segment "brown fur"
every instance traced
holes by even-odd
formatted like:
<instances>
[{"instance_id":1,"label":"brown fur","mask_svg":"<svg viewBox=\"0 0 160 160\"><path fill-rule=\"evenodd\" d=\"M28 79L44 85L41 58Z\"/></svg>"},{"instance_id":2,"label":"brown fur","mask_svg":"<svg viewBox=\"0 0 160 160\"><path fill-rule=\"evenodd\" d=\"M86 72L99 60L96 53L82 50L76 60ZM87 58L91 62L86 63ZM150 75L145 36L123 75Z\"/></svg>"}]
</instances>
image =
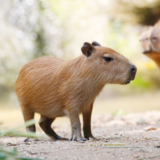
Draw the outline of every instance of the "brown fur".
<instances>
[{"instance_id":1,"label":"brown fur","mask_svg":"<svg viewBox=\"0 0 160 160\"><path fill-rule=\"evenodd\" d=\"M68 116L70 118L72 131L72 140L86 140L90 137L94 138L91 132L91 115L94 101L96 97L101 91L105 84L109 83L116 84L126 84L133 80L135 76L136 71L136 67L132 64L124 57L115 51L111 49L97 45L99 43L93 44L85 43L82 48L83 55L69 61L64 60L52 57L42 57L34 60L28 63L24 66L20 72L15 85L15 88L23 114L25 122L26 121L34 118L35 111L41 115L40 125L44 132L53 139L63 139L54 132L51 128L51 124L56 117ZM83 122L84 124L83 129L85 139L81 135L81 130L79 116L81 112L83 115ZM113 60L109 62L106 62L103 57L113 58ZM30 131L35 131L35 126L31 126L30 128L26 128Z\"/></svg>"},{"instance_id":2,"label":"brown fur","mask_svg":"<svg viewBox=\"0 0 160 160\"><path fill-rule=\"evenodd\" d=\"M151 53L145 54L145 55L150 58L156 63L159 68L160 68L160 53L153 51L149 52Z\"/></svg>"}]
</instances>

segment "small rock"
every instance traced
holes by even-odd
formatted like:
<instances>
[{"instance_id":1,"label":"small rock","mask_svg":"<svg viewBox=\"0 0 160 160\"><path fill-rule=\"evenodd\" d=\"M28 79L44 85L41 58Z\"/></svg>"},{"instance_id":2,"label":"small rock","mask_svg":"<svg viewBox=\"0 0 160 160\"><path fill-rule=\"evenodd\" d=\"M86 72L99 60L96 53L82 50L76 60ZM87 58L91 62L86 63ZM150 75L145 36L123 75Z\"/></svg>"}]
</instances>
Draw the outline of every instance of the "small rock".
<instances>
[{"instance_id":1,"label":"small rock","mask_svg":"<svg viewBox=\"0 0 160 160\"><path fill-rule=\"evenodd\" d=\"M145 131L157 130L157 128L150 126L143 129Z\"/></svg>"},{"instance_id":2,"label":"small rock","mask_svg":"<svg viewBox=\"0 0 160 160\"><path fill-rule=\"evenodd\" d=\"M139 125L147 124L147 121L145 119L141 118L139 119L135 122Z\"/></svg>"}]
</instances>

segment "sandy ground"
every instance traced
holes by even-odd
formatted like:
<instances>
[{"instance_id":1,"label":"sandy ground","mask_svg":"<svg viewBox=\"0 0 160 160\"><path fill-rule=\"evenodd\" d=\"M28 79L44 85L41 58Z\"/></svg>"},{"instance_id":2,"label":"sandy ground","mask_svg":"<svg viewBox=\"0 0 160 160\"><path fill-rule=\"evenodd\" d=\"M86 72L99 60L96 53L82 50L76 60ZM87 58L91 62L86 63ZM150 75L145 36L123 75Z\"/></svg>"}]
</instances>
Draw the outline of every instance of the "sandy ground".
<instances>
[{"instance_id":1,"label":"sandy ground","mask_svg":"<svg viewBox=\"0 0 160 160\"><path fill-rule=\"evenodd\" d=\"M6 137L0 138L0 142L5 148L10 149L16 147L20 156L27 157L32 157L50 160L116 160L149 159L160 160L160 140L160 104L159 102L160 92L155 93L149 93L141 95L134 95L114 97L110 97L105 95L105 97L100 96L96 101L94 105L92 123L92 129L93 135L100 139L97 141L90 140L83 143L78 142L62 141L51 141L49 138L41 139L37 141L33 139L28 143L24 143L23 141L25 138ZM4 125L0 125L0 129L8 129L23 124L23 119L22 114L20 108L12 105L11 106L3 104L0 104L0 121ZM54 130L61 136L65 137L70 138L70 126L68 118L58 118L53 124ZM122 109L126 115L120 116L113 116L112 112ZM143 129L149 126L156 127L156 130L146 131ZM44 134L37 124L36 128L38 132ZM39 115L36 115L36 119L39 120ZM116 144L122 144L120 145L114 145ZM114 148L119 147L121 148Z\"/></svg>"},{"instance_id":2,"label":"sandy ground","mask_svg":"<svg viewBox=\"0 0 160 160\"><path fill-rule=\"evenodd\" d=\"M32 139L31 142L23 142L24 138L6 137L0 138L0 142L4 147L9 149L16 147L19 152L19 156L32 157L51 160L112 160L116 160L149 159L160 160L160 111L151 111L141 114L139 113L129 114L122 116L100 115L93 115L92 122L92 131L95 137L100 138L96 142L91 139L88 141L83 143L79 142L61 141L52 141L49 139L41 139L38 141ZM53 125L53 127L58 134L65 137L70 138L70 123L65 124L57 125ZM149 126L155 127L156 130L145 131L144 129ZM37 125L38 132L41 132L40 128ZM121 148L114 148L119 146ZM116 144L122 144L120 145L114 145ZM112 146L113 148L107 148Z\"/></svg>"}]
</instances>

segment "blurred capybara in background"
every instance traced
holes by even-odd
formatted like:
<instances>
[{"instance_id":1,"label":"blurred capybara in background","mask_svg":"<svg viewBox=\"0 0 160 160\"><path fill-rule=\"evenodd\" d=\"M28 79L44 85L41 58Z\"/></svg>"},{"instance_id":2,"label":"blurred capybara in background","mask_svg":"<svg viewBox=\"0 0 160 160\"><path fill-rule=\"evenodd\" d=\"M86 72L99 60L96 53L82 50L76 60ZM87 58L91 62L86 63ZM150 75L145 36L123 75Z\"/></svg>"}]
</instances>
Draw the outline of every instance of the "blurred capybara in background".
<instances>
[{"instance_id":1,"label":"blurred capybara in background","mask_svg":"<svg viewBox=\"0 0 160 160\"><path fill-rule=\"evenodd\" d=\"M100 92L105 85L109 83L112 84L127 84L135 78L136 71L136 67L126 58L115 51L111 49L106 47L102 47L99 43L95 42L91 43L85 42L81 49L82 55L74 59L68 61L52 57L42 57L34 60L24 65L18 76L15 86L16 91L23 114L25 122L26 121L34 118L34 113L38 113L42 116L39 123L42 129L47 135L53 139L58 140L67 139L61 137L55 133L51 127L52 122L54 121L56 117L68 116L70 120L71 124L72 133L71 140L84 141L90 137L94 138L91 131L91 117L93 105L96 97ZM81 132L81 126L79 116L82 112L83 118L83 126L84 138L82 137ZM29 131L35 132L35 125L31 126L26 128Z\"/></svg>"},{"instance_id":2,"label":"blurred capybara in background","mask_svg":"<svg viewBox=\"0 0 160 160\"><path fill-rule=\"evenodd\" d=\"M140 36L140 43L142 50L143 54L150 58L156 63L159 68L160 68L160 52L157 51L159 50L155 50L154 43L153 43L154 41L151 35L152 35L153 31L154 31L154 27L150 27L149 29L143 32ZM160 40L159 42L159 47L160 45Z\"/></svg>"},{"instance_id":3,"label":"blurred capybara in background","mask_svg":"<svg viewBox=\"0 0 160 160\"><path fill-rule=\"evenodd\" d=\"M142 33L140 36L140 38L139 38L142 51L142 53L146 54L147 56L147 54L152 52L153 51L151 47L150 36L151 33L153 28L151 26L149 29L143 32Z\"/></svg>"},{"instance_id":4,"label":"blurred capybara in background","mask_svg":"<svg viewBox=\"0 0 160 160\"><path fill-rule=\"evenodd\" d=\"M150 38L152 49L157 52L160 53L160 19L153 27L152 31L150 35Z\"/></svg>"}]
</instances>

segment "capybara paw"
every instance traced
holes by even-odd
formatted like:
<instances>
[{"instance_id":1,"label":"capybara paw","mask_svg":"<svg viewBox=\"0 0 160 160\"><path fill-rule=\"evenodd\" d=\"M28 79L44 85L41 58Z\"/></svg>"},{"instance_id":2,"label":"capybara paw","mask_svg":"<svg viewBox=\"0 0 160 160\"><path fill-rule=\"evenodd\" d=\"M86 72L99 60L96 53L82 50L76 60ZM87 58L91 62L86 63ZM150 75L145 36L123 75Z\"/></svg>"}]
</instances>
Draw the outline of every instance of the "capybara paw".
<instances>
[{"instance_id":1,"label":"capybara paw","mask_svg":"<svg viewBox=\"0 0 160 160\"><path fill-rule=\"evenodd\" d=\"M40 139L36 138L27 138L22 142L27 142L36 141L40 141Z\"/></svg>"},{"instance_id":2,"label":"capybara paw","mask_svg":"<svg viewBox=\"0 0 160 160\"><path fill-rule=\"evenodd\" d=\"M30 140L31 139L27 138L22 142L30 142Z\"/></svg>"},{"instance_id":3,"label":"capybara paw","mask_svg":"<svg viewBox=\"0 0 160 160\"><path fill-rule=\"evenodd\" d=\"M95 141L100 139L93 136L86 136L84 137L88 140L92 139L90 140L95 140Z\"/></svg>"},{"instance_id":4,"label":"capybara paw","mask_svg":"<svg viewBox=\"0 0 160 160\"><path fill-rule=\"evenodd\" d=\"M85 138L81 138L77 140L81 142L82 141L87 141L87 139Z\"/></svg>"},{"instance_id":5,"label":"capybara paw","mask_svg":"<svg viewBox=\"0 0 160 160\"><path fill-rule=\"evenodd\" d=\"M58 136L60 137L56 137L56 140L70 140L67 138L62 137Z\"/></svg>"}]
</instances>

